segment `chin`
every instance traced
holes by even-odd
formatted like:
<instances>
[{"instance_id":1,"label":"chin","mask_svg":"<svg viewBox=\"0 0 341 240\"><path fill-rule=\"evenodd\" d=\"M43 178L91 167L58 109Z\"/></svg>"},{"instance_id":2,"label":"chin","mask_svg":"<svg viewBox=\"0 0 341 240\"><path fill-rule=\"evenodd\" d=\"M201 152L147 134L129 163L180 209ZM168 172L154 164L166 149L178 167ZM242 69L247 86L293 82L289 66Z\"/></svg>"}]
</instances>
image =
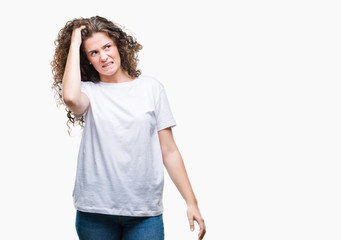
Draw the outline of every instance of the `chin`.
<instances>
[{"instance_id":1,"label":"chin","mask_svg":"<svg viewBox=\"0 0 341 240\"><path fill-rule=\"evenodd\" d=\"M117 74L118 71L111 71L107 72L100 72L100 75L107 76L112 76L116 74Z\"/></svg>"},{"instance_id":2,"label":"chin","mask_svg":"<svg viewBox=\"0 0 341 240\"><path fill-rule=\"evenodd\" d=\"M100 71L98 71L100 74L105 75L112 75L116 73L117 71L117 69L115 68L113 69L106 70L100 69Z\"/></svg>"}]
</instances>

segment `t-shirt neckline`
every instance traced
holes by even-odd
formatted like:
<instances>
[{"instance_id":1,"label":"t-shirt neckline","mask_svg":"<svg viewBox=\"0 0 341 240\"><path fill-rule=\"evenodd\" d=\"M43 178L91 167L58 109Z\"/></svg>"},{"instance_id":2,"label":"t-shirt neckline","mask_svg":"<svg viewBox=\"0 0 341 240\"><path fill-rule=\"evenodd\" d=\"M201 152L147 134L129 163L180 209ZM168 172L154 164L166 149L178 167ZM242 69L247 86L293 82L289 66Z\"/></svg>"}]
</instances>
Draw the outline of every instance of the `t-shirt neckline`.
<instances>
[{"instance_id":1,"label":"t-shirt neckline","mask_svg":"<svg viewBox=\"0 0 341 240\"><path fill-rule=\"evenodd\" d=\"M101 82L103 81L98 82L99 85L109 87L125 87L134 85L139 81L140 77L139 75L138 77L137 77L133 80L125 82L117 83Z\"/></svg>"}]
</instances>

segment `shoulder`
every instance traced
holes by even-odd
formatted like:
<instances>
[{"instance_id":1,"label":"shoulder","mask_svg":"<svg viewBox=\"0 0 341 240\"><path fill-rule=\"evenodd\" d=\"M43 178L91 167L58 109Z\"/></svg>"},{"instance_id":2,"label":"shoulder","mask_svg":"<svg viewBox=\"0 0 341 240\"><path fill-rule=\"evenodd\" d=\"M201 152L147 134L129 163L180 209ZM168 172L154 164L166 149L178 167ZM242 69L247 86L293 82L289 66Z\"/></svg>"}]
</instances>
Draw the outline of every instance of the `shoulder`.
<instances>
[{"instance_id":1,"label":"shoulder","mask_svg":"<svg viewBox=\"0 0 341 240\"><path fill-rule=\"evenodd\" d=\"M95 84L93 82L89 81L81 81L81 89L89 89Z\"/></svg>"},{"instance_id":2,"label":"shoulder","mask_svg":"<svg viewBox=\"0 0 341 240\"><path fill-rule=\"evenodd\" d=\"M82 90L87 93L93 88L94 85L95 87L95 83L91 81L81 81L81 90Z\"/></svg>"},{"instance_id":3,"label":"shoulder","mask_svg":"<svg viewBox=\"0 0 341 240\"><path fill-rule=\"evenodd\" d=\"M145 84L152 88L152 89L160 91L164 88L164 86L162 82L156 78L151 76L145 75L140 75L139 78L141 78L141 79L144 83Z\"/></svg>"},{"instance_id":4,"label":"shoulder","mask_svg":"<svg viewBox=\"0 0 341 240\"><path fill-rule=\"evenodd\" d=\"M81 81L81 85L85 86L89 86L95 84L91 81Z\"/></svg>"},{"instance_id":5,"label":"shoulder","mask_svg":"<svg viewBox=\"0 0 341 240\"><path fill-rule=\"evenodd\" d=\"M93 82L89 81L81 81L81 91L85 93L88 97L92 94L90 94L92 91L92 87L94 84Z\"/></svg>"}]
</instances>

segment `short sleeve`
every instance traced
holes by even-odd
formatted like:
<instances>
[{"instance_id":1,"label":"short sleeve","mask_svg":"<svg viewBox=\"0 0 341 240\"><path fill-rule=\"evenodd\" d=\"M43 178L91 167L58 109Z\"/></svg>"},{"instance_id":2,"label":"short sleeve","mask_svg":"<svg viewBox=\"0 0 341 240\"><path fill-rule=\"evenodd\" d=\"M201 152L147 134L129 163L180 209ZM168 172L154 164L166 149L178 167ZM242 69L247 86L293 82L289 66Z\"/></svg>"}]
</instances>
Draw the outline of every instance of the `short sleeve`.
<instances>
[{"instance_id":1,"label":"short sleeve","mask_svg":"<svg viewBox=\"0 0 341 240\"><path fill-rule=\"evenodd\" d=\"M157 123L157 130L159 131L166 128L176 126L176 123L173 116L164 88L162 88L161 92L160 92L158 100L156 104L155 111Z\"/></svg>"},{"instance_id":2,"label":"short sleeve","mask_svg":"<svg viewBox=\"0 0 341 240\"><path fill-rule=\"evenodd\" d=\"M88 95L88 91L86 83L83 81L81 81L81 92L83 92L87 95Z\"/></svg>"},{"instance_id":3,"label":"short sleeve","mask_svg":"<svg viewBox=\"0 0 341 240\"><path fill-rule=\"evenodd\" d=\"M82 80L81 83L81 92L85 93L89 98L88 88L87 90L87 86ZM85 113L79 115L75 114L74 113L75 118L80 118L87 113L88 109L85 111Z\"/></svg>"}]
</instances>

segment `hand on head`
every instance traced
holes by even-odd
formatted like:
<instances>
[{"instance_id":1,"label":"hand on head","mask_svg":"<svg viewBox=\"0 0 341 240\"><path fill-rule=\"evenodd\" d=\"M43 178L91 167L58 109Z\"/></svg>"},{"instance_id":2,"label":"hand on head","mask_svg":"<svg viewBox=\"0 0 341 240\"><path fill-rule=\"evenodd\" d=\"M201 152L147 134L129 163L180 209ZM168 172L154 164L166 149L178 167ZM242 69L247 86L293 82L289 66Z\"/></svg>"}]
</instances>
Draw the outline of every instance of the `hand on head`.
<instances>
[{"instance_id":1,"label":"hand on head","mask_svg":"<svg viewBox=\"0 0 341 240\"><path fill-rule=\"evenodd\" d=\"M77 44L77 46L80 46L82 42L82 40L81 31L87 27L83 25L82 26L74 28L72 32L71 40L71 44Z\"/></svg>"}]
</instances>

